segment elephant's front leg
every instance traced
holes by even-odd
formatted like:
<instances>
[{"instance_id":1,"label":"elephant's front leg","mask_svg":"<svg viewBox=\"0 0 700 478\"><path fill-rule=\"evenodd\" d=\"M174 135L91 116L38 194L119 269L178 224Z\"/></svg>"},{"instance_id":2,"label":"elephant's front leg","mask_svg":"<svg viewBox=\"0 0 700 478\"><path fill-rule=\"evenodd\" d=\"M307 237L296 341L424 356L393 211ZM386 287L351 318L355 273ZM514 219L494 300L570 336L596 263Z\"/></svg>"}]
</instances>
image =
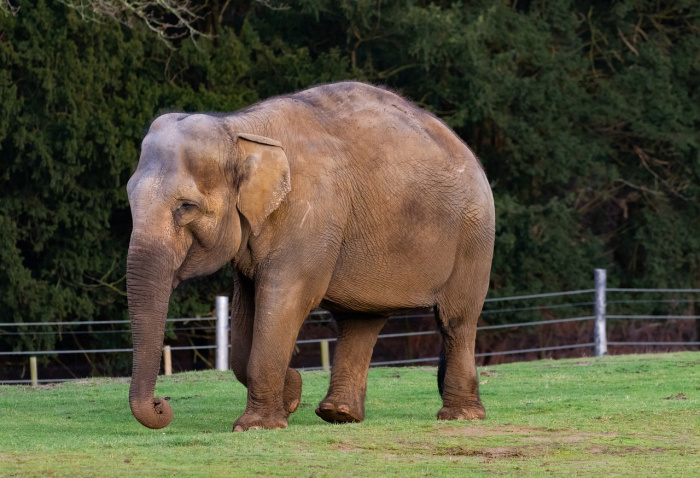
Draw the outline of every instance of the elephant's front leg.
<instances>
[{"instance_id":1,"label":"elephant's front leg","mask_svg":"<svg viewBox=\"0 0 700 478\"><path fill-rule=\"evenodd\" d=\"M231 343L231 367L237 379L247 388L248 384L247 370L252 347L255 311L255 294L253 282L234 269L234 292L232 304ZM288 415L296 411L300 403L302 388L302 380L298 371L288 367L285 376L284 405Z\"/></svg>"},{"instance_id":2,"label":"elephant's front leg","mask_svg":"<svg viewBox=\"0 0 700 478\"><path fill-rule=\"evenodd\" d=\"M283 293L272 288L259 287L257 291L255 314L252 329L252 341L245 376L248 393L246 411L234 422L233 431L242 431L261 428L269 429L286 428L288 415L297 408L301 389L301 380L297 372L288 368L297 335L302 323L310 310L310 301L302 299L299 294Z\"/></svg>"}]
</instances>

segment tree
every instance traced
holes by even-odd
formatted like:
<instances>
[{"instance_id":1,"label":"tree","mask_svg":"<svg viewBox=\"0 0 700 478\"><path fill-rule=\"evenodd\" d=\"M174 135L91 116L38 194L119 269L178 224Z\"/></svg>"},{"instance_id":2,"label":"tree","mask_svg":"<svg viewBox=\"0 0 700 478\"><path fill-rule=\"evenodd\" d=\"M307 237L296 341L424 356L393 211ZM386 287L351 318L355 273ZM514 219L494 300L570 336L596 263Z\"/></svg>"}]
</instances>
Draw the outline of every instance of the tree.
<instances>
[{"instance_id":1,"label":"tree","mask_svg":"<svg viewBox=\"0 0 700 478\"><path fill-rule=\"evenodd\" d=\"M276 2L144 2L132 0L67 1L70 6L18 0L1 4L0 27L0 189L0 305L8 322L126 319L123 279L131 223L124 187L136 163L144 130L158 113L173 110L235 111L260 99L321 83L352 78L388 85L442 118L477 152L492 183L497 207L497 238L491 293L495 295L588 288L593 267L607 267L612 285L696 287L700 278L700 238L697 227L700 179L700 34L700 6L691 1L572 2L482 0L475 2L400 0L298 0L285 9ZM225 291L225 270L216 277L182 285L172 300L171 315L208 314L216 292ZM52 348L55 335L0 335L0 347L12 349ZM92 348L123 345L129 334L62 336L61 340ZM123 370L129 360L93 364L98 371Z\"/></svg>"}]
</instances>

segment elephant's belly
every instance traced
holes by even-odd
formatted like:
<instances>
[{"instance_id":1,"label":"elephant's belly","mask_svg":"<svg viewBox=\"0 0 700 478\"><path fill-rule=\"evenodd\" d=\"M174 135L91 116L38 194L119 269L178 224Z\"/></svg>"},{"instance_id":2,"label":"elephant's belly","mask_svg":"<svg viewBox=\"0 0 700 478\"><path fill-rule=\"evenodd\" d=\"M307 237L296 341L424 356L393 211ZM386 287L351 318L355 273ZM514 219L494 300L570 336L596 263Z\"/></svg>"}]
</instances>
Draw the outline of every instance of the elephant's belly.
<instances>
[{"instance_id":1,"label":"elephant's belly","mask_svg":"<svg viewBox=\"0 0 700 478\"><path fill-rule=\"evenodd\" d=\"M397 261L387 261L379 257L367 258L367 260L358 260L356 255L350 254L339 261L323 300L339 308L367 312L379 312L431 306L436 303L437 294L448 279L452 271L452 258L431 258L432 260L404 257Z\"/></svg>"},{"instance_id":2,"label":"elephant's belly","mask_svg":"<svg viewBox=\"0 0 700 478\"><path fill-rule=\"evenodd\" d=\"M448 184L437 193L435 188L426 188L416 173L410 178L395 175L390 182L392 187L369 189L354 198L351 216L345 228L340 251L325 299L351 310L375 311L433 306L436 302L439 293L452 274L460 246L464 241L465 223L470 202L461 189L453 184ZM436 182L442 176L433 174L432 179Z\"/></svg>"},{"instance_id":3,"label":"elephant's belly","mask_svg":"<svg viewBox=\"0 0 700 478\"><path fill-rule=\"evenodd\" d=\"M407 294L393 294L388 291L370 290L364 287L351 286L347 288L338 287L328 291L320 306L332 310L355 311L359 312L396 313L401 310L415 308L430 307L436 303L434 296L425 293Z\"/></svg>"}]
</instances>

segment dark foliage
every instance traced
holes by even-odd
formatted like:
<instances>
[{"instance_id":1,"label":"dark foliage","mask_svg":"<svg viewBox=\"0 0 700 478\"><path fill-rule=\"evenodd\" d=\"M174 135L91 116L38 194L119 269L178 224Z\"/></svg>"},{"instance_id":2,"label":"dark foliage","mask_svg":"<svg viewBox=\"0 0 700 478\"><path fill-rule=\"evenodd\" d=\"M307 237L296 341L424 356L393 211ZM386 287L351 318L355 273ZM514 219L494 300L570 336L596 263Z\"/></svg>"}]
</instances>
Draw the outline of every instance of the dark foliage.
<instances>
[{"instance_id":1,"label":"dark foliage","mask_svg":"<svg viewBox=\"0 0 700 478\"><path fill-rule=\"evenodd\" d=\"M13 1L17 15L0 14L0 308L3 322L126 320L125 261L131 226L125 185L136 164L144 131L157 114L171 110L233 111L258 100L321 83L351 78L388 85L444 119L478 153L492 182L496 200L498 227L491 295L498 296L591 287L593 268L605 267L614 286L698 287L700 280L700 140L700 7L696 1L481 1L461 3L448 1L300 0L283 9L269 8L274 2L208 2L200 5L198 30L211 35L166 44L141 24L130 28L112 20L88 21L61 3ZM114 324L111 334L72 334L91 329L67 327L61 335L45 334L57 328L6 328L0 335L0 348L7 350L50 349L57 346L93 348L125 347L130 337L123 324ZM227 270L214 277L182 285L171 300L170 316L210 315L216 292L226 292L231 283ZM129 361L92 355L93 373L127 373Z\"/></svg>"}]
</instances>

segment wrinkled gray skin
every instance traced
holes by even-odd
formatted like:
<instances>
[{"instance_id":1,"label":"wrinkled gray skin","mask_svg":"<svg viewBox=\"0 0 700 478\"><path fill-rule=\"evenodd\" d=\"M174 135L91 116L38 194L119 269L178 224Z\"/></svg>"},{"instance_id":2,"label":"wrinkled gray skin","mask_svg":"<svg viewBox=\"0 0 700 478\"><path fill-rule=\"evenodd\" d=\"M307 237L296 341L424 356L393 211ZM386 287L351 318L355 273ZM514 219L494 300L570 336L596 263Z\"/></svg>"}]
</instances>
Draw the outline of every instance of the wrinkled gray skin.
<instances>
[{"instance_id":1,"label":"wrinkled gray skin","mask_svg":"<svg viewBox=\"0 0 700 478\"><path fill-rule=\"evenodd\" d=\"M476 158L464 143L438 119L389 91L358 83L340 83L321 86L287 96L273 98L231 115L169 114L156 118L144 140L138 167L127 187L134 221L128 256L127 287L134 346L134 366L129 397L131 409L138 421L149 428L163 428L172 420L172 409L165 399L154 397L170 294L180 280L213 273L228 262L234 267L235 285L232 318L232 370L248 391L246 411L234 422L234 431L286 427L288 415L297 409L301 393L301 377L289 365L297 334L310 309L320 306L332 311L340 329L329 390L316 411L322 419L333 422L363 421L367 373L373 346L389 314L412 308L434 306L443 341L443 359L439 367L438 384L443 401L438 419L481 419L486 415L479 398L474 356L476 325L488 287L494 237L494 204L489 184Z\"/></svg>"}]
</instances>

